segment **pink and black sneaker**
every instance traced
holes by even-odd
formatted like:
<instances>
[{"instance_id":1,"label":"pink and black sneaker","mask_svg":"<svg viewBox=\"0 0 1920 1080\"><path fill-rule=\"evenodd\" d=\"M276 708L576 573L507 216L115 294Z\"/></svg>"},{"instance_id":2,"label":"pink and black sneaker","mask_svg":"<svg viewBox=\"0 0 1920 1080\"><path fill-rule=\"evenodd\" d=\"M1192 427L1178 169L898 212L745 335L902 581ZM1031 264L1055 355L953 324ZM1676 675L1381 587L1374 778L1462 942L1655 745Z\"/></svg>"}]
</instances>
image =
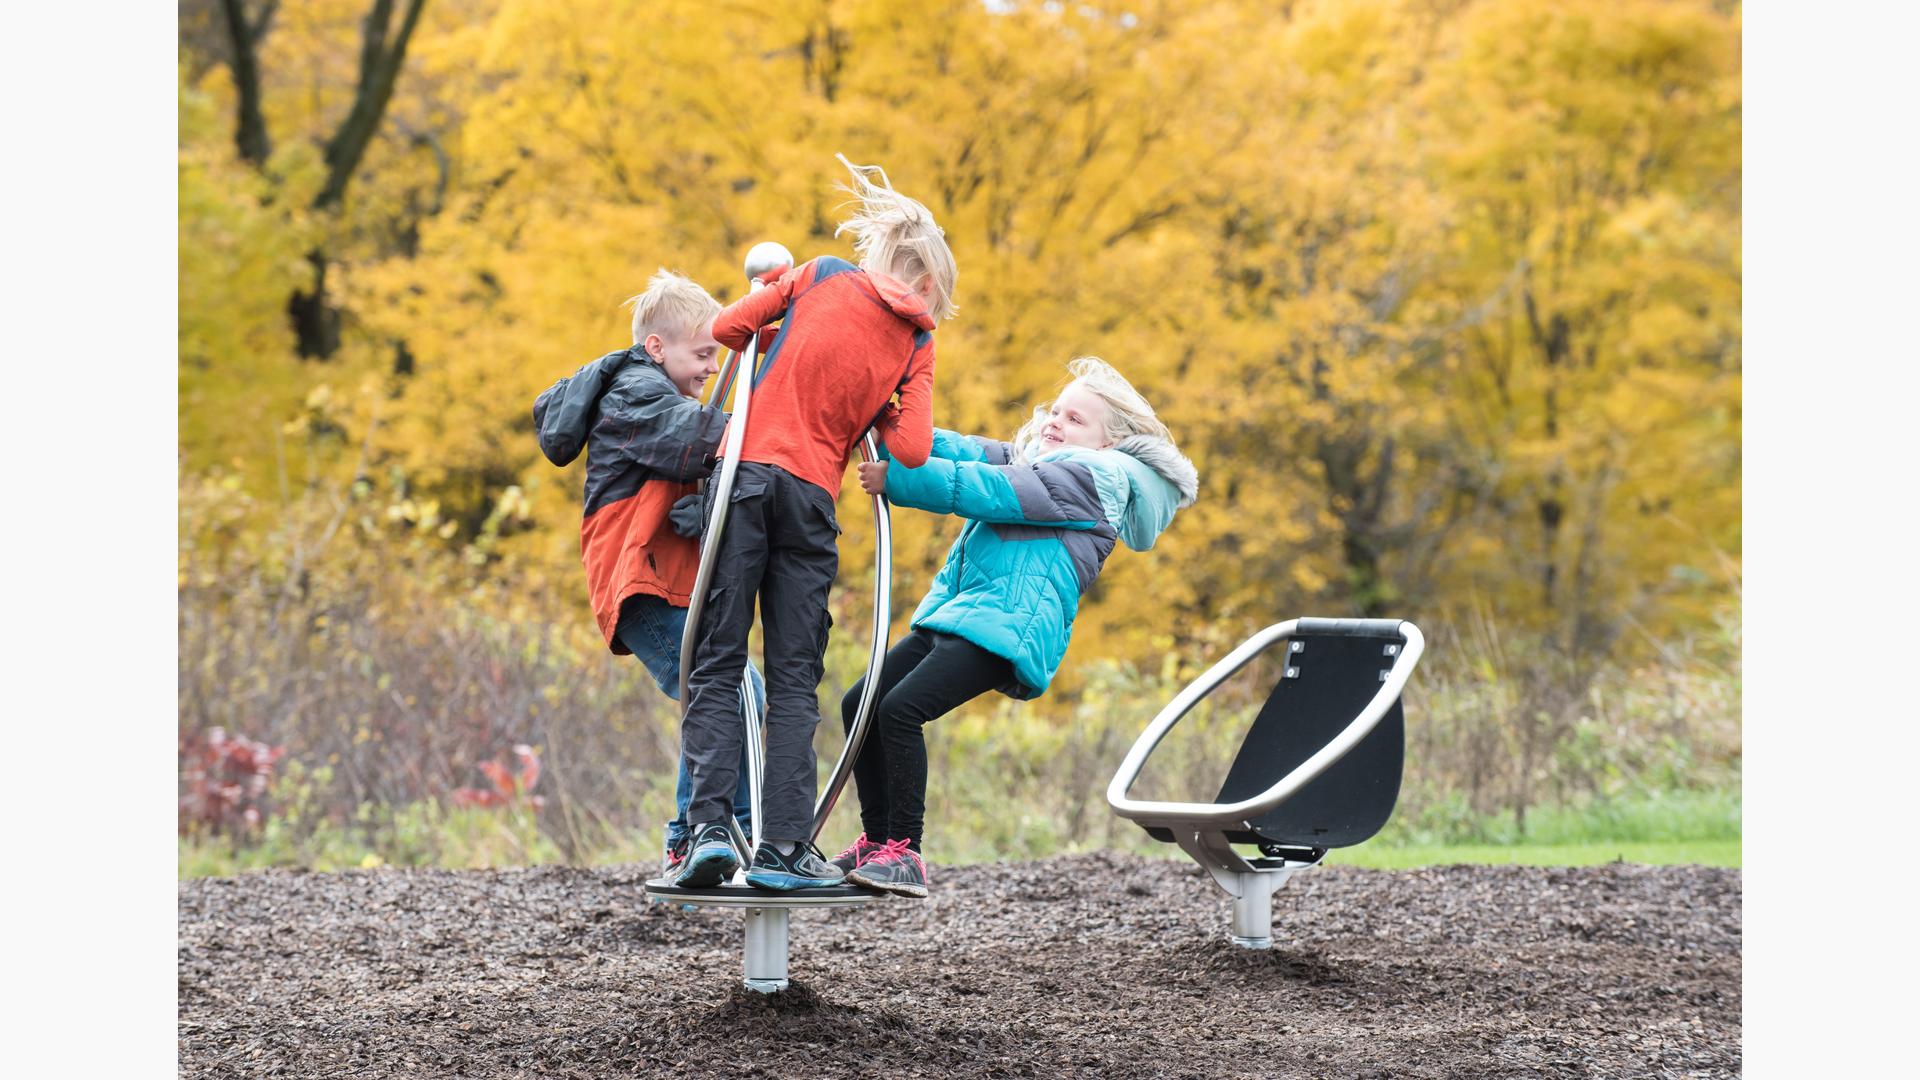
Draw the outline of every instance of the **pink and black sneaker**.
<instances>
[{"instance_id":1,"label":"pink and black sneaker","mask_svg":"<svg viewBox=\"0 0 1920 1080\"><path fill-rule=\"evenodd\" d=\"M662 876L668 880L672 880L684 864L690 845L691 835L684 832L677 841L667 843L664 849ZM647 902L649 906L670 903L648 894ZM697 910L695 905L683 903L676 905L681 911L692 912Z\"/></svg>"},{"instance_id":2,"label":"pink and black sneaker","mask_svg":"<svg viewBox=\"0 0 1920 1080\"><path fill-rule=\"evenodd\" d=\"M920 855L909 847L910 840L890 840L879 850L846 875L846 881L870 888L915 898L925 898L928 894L926 865Z\"/></svg>"},{"instance_id":3,"label":"pink and black sneaker","mask_svg":"<svg viewBox=\"0 0 1920 1080\"><path fill-rule=\"evenodd\" d=\"M844 872L851 872L867 860L884 849L885 845L869 841L866 835L863 831L854 842L830 861Z\"/></svg>"},{"instance_id":4,"label":"pink and black sneaker","mask_svg":"<svg viewBox=\"0 0 1920 1080\"><path fill-rule=\"evenodd\" d=\"M690 834L684 834L676 841L665 844L663 860L663 876L670 878L678 872L687 855L691 838Z\"/></svg>"}]
</instances>

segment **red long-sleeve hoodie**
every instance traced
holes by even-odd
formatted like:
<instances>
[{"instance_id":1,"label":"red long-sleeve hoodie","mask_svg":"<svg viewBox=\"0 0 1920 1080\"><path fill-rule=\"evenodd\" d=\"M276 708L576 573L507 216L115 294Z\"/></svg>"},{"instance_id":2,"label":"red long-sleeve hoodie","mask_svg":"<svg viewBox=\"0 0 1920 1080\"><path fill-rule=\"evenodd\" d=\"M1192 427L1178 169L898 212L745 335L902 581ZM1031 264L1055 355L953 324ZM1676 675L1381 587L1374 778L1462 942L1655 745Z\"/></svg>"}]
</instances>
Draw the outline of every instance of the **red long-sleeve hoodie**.
<instances>
[{"instance_id":1,"label":"red long-sleeve hoodie","mask_svg":"<svg viewBox=\"0 0 1920 1080\"><path fill-rule=\"evenodd\" d=\"M755 378L741 460L775 465L837 496L850 455L869 426L876 424L891 458L910 468L924 464L932 446L931 400L934 368L933 319L924 301L899 281L833 257L819 257L795 268L718 313L712 324L713 337L730 349L743 349L754 331L785 316ZM898 411L885 408L896 392L899 396Z\"/></svg>"}]
</instances>

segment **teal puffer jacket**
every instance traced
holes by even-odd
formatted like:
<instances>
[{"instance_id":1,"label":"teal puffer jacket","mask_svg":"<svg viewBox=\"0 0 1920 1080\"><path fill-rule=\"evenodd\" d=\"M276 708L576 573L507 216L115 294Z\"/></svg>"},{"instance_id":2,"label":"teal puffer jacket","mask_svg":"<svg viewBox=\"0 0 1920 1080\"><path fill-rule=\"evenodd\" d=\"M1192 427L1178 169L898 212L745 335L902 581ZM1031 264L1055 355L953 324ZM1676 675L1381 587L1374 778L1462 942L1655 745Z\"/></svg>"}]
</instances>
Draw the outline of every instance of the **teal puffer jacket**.
<instances>
[{"instance_id":1,"label":"teal puffer jacket","mask_svg":"<svg viewBox=\"0 0 1920 1080\"><path fill-rule=\"evenodd\" d=\"M998 689L1017 700L1035 698L1046 691L1065 653L1081 597L1097 577L1117 538L1136 551L1150 548L1178 510L1192 503L1198 488L1195 467L1166 440L1136 435L1102 451L1072 447L1048 453L1026 464L1014 464L1009 443L936 429L930 458L922 467L910 469L893 462L887 471L886 494L894 504L969 518L910 625L957 636L1012 662L1015 681Z\"/></svg>"}]
</instances>

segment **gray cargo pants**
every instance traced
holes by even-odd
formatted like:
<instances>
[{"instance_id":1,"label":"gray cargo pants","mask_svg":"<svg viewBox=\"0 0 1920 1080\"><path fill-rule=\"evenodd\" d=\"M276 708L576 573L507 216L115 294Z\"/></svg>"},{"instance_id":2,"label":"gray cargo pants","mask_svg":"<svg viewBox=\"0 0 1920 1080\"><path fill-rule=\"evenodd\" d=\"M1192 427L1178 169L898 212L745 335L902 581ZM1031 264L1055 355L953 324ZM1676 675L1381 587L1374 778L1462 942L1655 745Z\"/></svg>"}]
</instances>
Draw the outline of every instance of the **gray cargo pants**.
<instances>
[{"instance_id":1,"label":"gray cargo pants","mask_svg":"<svg viewBox=\"0 0 1920 1080\"><path fill-rule=\"evenodd\" d=\"M706 600L689 678L689 701L682 727L682 755L693 784L686 818L694 828L725 820L732 810L744 737L737 690L747 658L747 643L758 597L762 617L768 711L762 836L776 841L810 840L817 783L812 737L820 718L817 696L829 628L828 593L837 572L837 526L833 494L776 466L744 461L738 466L728 518Z\"/></svg>"}]
</instances>

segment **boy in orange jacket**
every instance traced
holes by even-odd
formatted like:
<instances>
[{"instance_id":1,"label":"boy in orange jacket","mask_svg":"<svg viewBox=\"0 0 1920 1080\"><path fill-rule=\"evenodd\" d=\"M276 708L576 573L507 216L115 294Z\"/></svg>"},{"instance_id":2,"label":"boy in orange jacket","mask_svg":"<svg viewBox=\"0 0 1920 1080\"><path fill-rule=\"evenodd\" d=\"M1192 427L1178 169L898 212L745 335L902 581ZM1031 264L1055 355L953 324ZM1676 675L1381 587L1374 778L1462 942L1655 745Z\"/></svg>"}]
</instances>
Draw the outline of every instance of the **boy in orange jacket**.
<instances>
[{"instance_id":1,"label":"boy in orange jacket","mask_svg":"<svg viewBox=\"0 0 1920 1080\"><path fill-rule=\"evenodd\" d=\"M678 700L682 632L699 559L699 544L669 528L671 508L711 472L727 420L725 412L699 402L700 389L717 370L718 343L711 338L711 320L721 307L698 283L663 269L650 280L646 291L633 298L632 347L607 354L557 382L536 400L533 411L540 447L553 465L569 465L584 449L588 456L580 546L593 612L610 651L640 659L664 694ZM692 787L683 764L676 785L677 817L665 826L666 874L677 872L686 855L690 835L685 814ZM750 794L742 775L733 803L746 828Z\"/></svg>"}]
</instances>

